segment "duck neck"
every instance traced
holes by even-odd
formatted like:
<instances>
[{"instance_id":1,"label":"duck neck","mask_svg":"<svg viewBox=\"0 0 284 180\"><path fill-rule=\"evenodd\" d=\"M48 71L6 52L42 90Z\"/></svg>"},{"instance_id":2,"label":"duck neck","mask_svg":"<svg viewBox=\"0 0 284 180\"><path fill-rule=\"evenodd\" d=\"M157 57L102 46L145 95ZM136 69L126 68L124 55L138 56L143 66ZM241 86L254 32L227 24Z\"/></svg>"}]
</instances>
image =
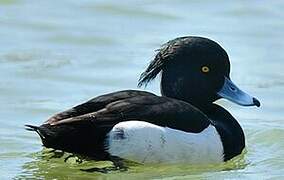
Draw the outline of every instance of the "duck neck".
<instances>
[{"instance_id":1,"label":"duck neck","mask_svg":"<svg viewBox=\"0 0 284 180\"><path fill-rule=\"evenodd\" d=\"M244 133L240 125L234 117L226 110L222 107L216 104L212 103L211 105L206 108L200 110L206 114L213 124L220 135L221 139L223 143L224 151L224 160L228 160L237 155L241 153L245 146L245 138Z\"/></svg>"},{"instance_id":2,"label":"duck neck","mask_svg":"<svg viewBox=\"0 0 284 180\"><path fill-rule=\"evenodd\" d=\"M197 102L189 102L190 104L197 108L201 111L205 113L206 114L212 111L212 109L213 103L209 102L201 102L203 103Z\"/></svg>"}]
</instances>

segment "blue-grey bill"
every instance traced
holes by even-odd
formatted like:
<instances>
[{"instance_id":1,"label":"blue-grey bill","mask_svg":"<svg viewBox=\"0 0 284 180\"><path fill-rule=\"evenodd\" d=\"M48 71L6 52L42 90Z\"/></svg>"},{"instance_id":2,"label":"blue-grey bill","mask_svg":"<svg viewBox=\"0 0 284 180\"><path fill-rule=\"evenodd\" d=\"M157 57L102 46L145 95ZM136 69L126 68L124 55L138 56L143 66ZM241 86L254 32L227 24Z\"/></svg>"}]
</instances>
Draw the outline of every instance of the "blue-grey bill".
<instances>
[{"instance_id":1,"label":"blue-grey bill","mask_svg":"<svg viewBox=\"0 0 284 180\"><path fill-rule=\"evenodd\" d=\"M246 93L237 87L229 78L225 77L225 80L223 86L219 92L217 94L221 97L229 100L237 104L244 106L255 106L259 107L260 106L260 102L255 98Z\"/></svg>"}]
</instances>

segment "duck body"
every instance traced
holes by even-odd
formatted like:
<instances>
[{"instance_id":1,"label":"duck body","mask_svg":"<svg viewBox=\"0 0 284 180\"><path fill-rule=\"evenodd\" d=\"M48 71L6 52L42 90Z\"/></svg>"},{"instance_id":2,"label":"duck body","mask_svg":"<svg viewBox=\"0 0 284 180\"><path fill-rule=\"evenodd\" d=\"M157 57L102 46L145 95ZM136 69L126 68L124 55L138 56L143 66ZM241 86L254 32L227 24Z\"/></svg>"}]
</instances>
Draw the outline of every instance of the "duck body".
<instances>
[{"instance_id":1,"label":"duck body","mask_svg":"<svg viewBox=\"0 0 284 180\"><path fill-rule=\"evenodd\" d=\"M195 134L200 133L210 125L210 122L206 116L196 108L185 102L171 98L158 96L144 91L129 90L112 93L100 96L64 112L58 114L52 117L44 124L39 126L37 130L42 139L44 146L59 149L69 152L74 152L94 157L97 159L108 159L110 155L117 155L111 146L116 142L129 141L131 136L128 136L129 132L133 132L132 128L136 129L141 141L137 141L136 145L143 141L149 141L144 138L151 134L158 128L153 128L149 131L147 127L153 127L148 125L153 124L155 127L176 129L182 132L187 132ZM121 144L122 149L131 150ZM133 122L136 122L137 128L133 127ZM131 128L127 128L127 124L131 124ZM138 134L131 137L138 137ZM118 133L117 129L122 129ZM137 121L144 122L139 124ZM130 144L134 145L133 140ZM143 137L141 133L145 134Z\"/></svg>"},{"instance_id":2,"label":"duck body","mask_svg":"<svg viewBox=\"0 0 284 180\"><path fill-rule=\"evenodd\" d=\"M240 90L229 79L229 61L226 52L215 42L205 38L189 36L175 39L165 44L160 50L141 77L138 85L146 84L155 78L157 74L162 73L161 84L162 97L145 91L131 90L120 91L99 96L77 106L53 116L40 126L27 125L28 130L36 131L40 136L44 146L69 152L87 155L99 160L106 160L112 157L118 157L141 163L175 163L179 162L196 164L217 163L228 160L241 153L245 145L245 140L243 130L234 117L222 107L213 103L217 99L224 97L239 104L249 106L253 105L260 106L259 101Z\"/></svg>"}]
</instances>

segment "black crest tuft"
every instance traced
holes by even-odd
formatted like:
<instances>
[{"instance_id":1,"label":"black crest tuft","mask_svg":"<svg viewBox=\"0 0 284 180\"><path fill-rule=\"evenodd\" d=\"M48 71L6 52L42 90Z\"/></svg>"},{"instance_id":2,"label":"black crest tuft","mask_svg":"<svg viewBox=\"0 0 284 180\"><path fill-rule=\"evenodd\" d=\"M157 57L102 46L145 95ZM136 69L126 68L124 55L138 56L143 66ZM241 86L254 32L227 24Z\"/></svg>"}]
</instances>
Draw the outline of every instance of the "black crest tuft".
<instances>
[{"instance_id":1,"label":"black crest tuft","mask_svg":"<svg viewBox=\"0 0 284 180\"><path fill-rule=\"evenodd\" d=\"M146 70L142 73L139 79L138 86L139 87L143 86L143 85L147 86L147 84L157 76L169 62L173 60L182 48L180 47L183 47L191 42L193 37L188 36L186 37L180 37L170 41L162 45L160 49L157 50L158 52L155 57L150 63Z\"/></svg>"}]
</instances>

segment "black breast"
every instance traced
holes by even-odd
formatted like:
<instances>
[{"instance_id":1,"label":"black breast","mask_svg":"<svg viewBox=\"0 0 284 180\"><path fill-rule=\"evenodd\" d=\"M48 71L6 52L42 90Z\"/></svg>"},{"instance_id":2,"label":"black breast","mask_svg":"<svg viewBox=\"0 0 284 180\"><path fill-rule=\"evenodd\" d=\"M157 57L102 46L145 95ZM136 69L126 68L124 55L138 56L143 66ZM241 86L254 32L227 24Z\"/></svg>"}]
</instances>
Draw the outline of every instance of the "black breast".
<instances>
[{"instance_id":1,"label":"black breast","mask_svg":"<svg viewBox=\"0 0 284 180\"><path fill-rule=\"evenodd\" d=\"M223 144L224 152L224 160L226 161L240 154L242 154L241 153L245 146L245 139L243 131L241 127L237 121L230 113L220 106L216 105L217 104L212 104L206 111L207 116L208 116L216 128L218 132L219 133Z\"/></svg>"}]
</instances>

